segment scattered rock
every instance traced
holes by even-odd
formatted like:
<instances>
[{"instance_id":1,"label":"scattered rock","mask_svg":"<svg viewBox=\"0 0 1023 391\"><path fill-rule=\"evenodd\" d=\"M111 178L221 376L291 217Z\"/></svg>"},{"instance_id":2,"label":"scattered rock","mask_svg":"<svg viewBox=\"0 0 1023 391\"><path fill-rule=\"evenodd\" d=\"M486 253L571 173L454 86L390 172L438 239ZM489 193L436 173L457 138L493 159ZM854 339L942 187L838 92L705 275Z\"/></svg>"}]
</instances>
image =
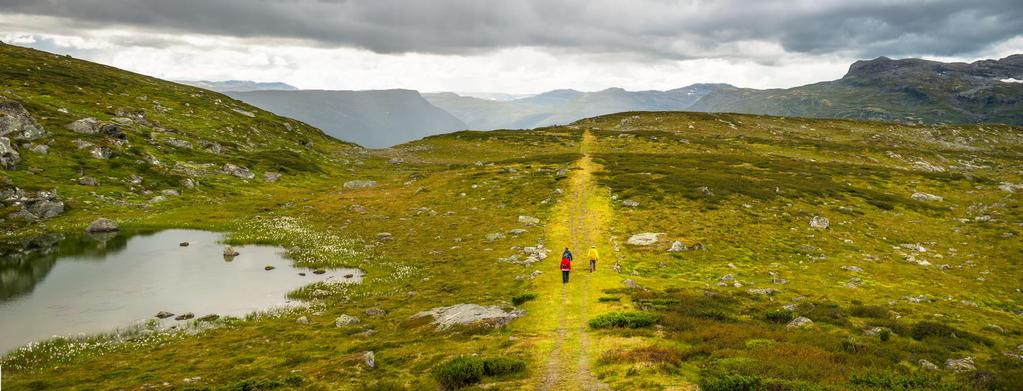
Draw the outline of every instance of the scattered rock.
<instances>
[{"instance_id":1,"label":"scattered rock","mask_svg":"<svg viewBox=\"0 0 1023 391\"><path fill-rule=\"evenodd\" d=\"M639 287L638 286L638 285L635 281L631 279L628 279L623 281L623 284L628 287L633 288Z\"/></svg>"},{"instance_id":2,"label":"scattered rock","mask_svg":"<svg viewBox=\"0 0 1023 391\"><path fill-rule=\"evenodd\" d=\"M169 318L174 316L174 314L166 311L159 311L155 316L156 318L163 319Z\"/></svg>"},{"instance_id":3,"label":"scattered rock","mask_svg":"<svg viewBox=\"0 0 1023 391\"><path fill-rule=\"evenodd\" d=\"M99 130L100 124L98 120L89 116L88 118L79 119L64 126L68 129L76 133L90 135L98 134Z\"/></svg>"},{"instance_id":4,"label":"scattered rock","mask_svg":"<svg viewBox=\"0 0 1023 391\"><path fill-rule=\"evenodd\" d=\"M268 171L263 174L263 180L266 182L270 183L274 183L278 181L282 176L283 175L277 172L272 172Z\"/></svg>"},{"instance_id":5,"label":"scattered rock","mask_svg":"<svg viewBox=\"0 0 1023 391\"><path fill-rule=\"evenodd\" d=\"M309 322L308 318L306 316L302 316L296 319L296 321L297 323L302 324L308 324Z\"/></svg>"},{"instance_id":6,"label":"scattered rock","mask_svg":"<svg viewBox=\"0 0 1023 391\"><path fill-rule=\"evenodd\" d=\"M540 223L540 219L533 217L524 215L520 215L519 217L518 215L518 222L525 225L532 226L536 225Z\"/></svg>"},{"instance_id":7,"label":"scattered rock","mask_svg":"<svg viewBox=\"0 0 1023 391\"><path fill-rule=\"evenodd\" d=\"M326 270L322 269L317 269L313 271L313 274L320 275L325 274L326 272Z\"/></svg>"},{"instance_id":8,"label":"scattered rock","mask_svg":"<svg viewBox=\"0 0 1023 391\"><path fill-rule=\"evenodd\" d=\"M785 328L794 329L799 329L811 327L813 326L813 321L805 317L801 316L794 319L787 324Z\"/></svg>"},{"instance_id":9,"label":"scattered rock","mask_svg":"<svg viewBox=\"0 0 1023 391\"><path fill-rule=\"evenodd\" d=\"M234 257L239 255L240 253L238 252L230 246L226 246L223 251L223 256L226 257Z\"/></svg>"},{"instance_id":10,"label":"scattered rock","mask_svg":"<svg viewBox=\"0 0 1023 391\"><path fill-rule=\"evenodd\" d=\"M104 218L99 218L91 223L86 229L86 232L92 233L113 232L118 231L119 227L114 221Z\"/></svg>"},{"instance_id":11,"label":"scattered rock","mask_svg":"<svg viewBox=\"0 0 1023 391\"><path fill-rule=\"evenodd\" d=\"M674 241L671 246L668 250L668 252L679 252L686 251L688 250L687 246L680 241Z\"/></svg>"},{"instance_id":12,"label":"scattered rock","mask_svg":"<svg viewBox=\"0 0 1023 391\"><path fill-rule=\"evenodd\" d=\"M98 184L96 178L88 176L84 176L79 178L75 181L80 185L87 186L97 186Z\"/></svg>"},{"instance_id":13,"label":"scattered rock","mask_svg":"<svg viewBox=\"0 0 1023 391\"><path fill-rule=\"evenodd\" d=\"M376 234L376 236L378 241L383 242L391 241L394 239L392 234L388 232L380 232Z\"/></svg>"},{"instance_id":14,"label":"scattered rock","mask_svg":"<svg viewBox=\"0 0 1023 391\"><path fill-rule=\"evenodd\" d=\"M706 247L701 243L694 243L691 248L691 250L696 251L705 251L706 249Z\"/></svg>"},{"instance_id":15,"label":"scattered rock","mask_svg":"<svg viewBox=\"0 0 1023 391\"><path fill-rule=\"evenodd\" d=\"M526 229L518 228L517 229L513 229L508 231L509 236L510 235L517 236L524 234L528 232Z\"/></svg>"},{"instance_id":16,"label":"scattered rock","mask_svg":"<svg viewBox=\"0 0 1023 391\"><path fill-rule=\"evenodd\" d=\"M344 314L341 314L335 321L335 327L343 327L352 325L360 323L360 320L356 317Z\"/></svg>"},{"instance_id":17,"label":"scattered rock","mask_svg":"<svg viewBox=\"0 0 1023 391\"><path fill-rule=\"evenodd\" d=\"M0 103L0 136L9 137L21 141L32 141L47 136L47 132L39 125L25 108L19 102L7 100Z\"/></svg>"},{"instance_id":18,"label":"scattered rock","mask_svg":"<svg viewBox=\"0 0 1023 391\"><path fill-rule=\"evenodd\" d=\"M873 327L865 330L864 331L864 335L873 337L874 336L879 336L882 332L886 331L890 334L893 334L891 330L891 329L884 327ZM937 369L937 367L934 368Z\"/></svg>"},{"instance_id":19,"label":"scattered rock","mask_svg":"<svg viewBox=\"0 0 1023 391\"><path fill-rule=\"evenodd\" d=\"M506 312L497 306L490 306L486 307L475 304L458 304L452 306L435 308L415 314L411 318L417 318L426 316L430 316L434 318L432 323L440 330L447 329L455 325L481 324L493 327L499 327L505 325L525 314L523 310L515 310L510 312Z\"/></svg>"},{"instance_id":20,"label":"scattered rock","mask_svg":"<svg viewBox=\"0 0 1023 391\"><path fill-rule=\"evenodd\" d=\"M644 246L651 245L657 243L659 233L641 233L632 235L627 241L627 244L640 246Z\"/></svg>"},{"instance_id":21,"label":"scattered rock","mask_svg":"<svg viewBox=\"0 0 1023 391\"><path fill-rule=\"evenodd\" d=\"M926 202L929 201L942 201L943 197L927 193L917 192L912 194L911 198L914 200Z\"/></svg>"},{"instance_id":22,"label":"scattered rock","mask_svg":"<svg viewBox=\"0 0 1023 391\"><path fill-rule=\"evenodd\" d=\"M628 207L638 207L639 205L639 203L637 201L629 199L622 201L622 205Z\"/></svg>"},{"instance_id":23,"label":"scattered rock","mask_svg":"<svg viewBox=\"0 0 1023 391\"><path fill-rule=\"evenodd\" d=\"M111 149L107 147L103 146L99 146L93 148L90 152L91 156L97 159L109 159L113 153Z\"/></svg>"},{"instance_id":24,"label":"scattered rock","mask_svg":"<svg viewBox=\"0 0 1023 391\"><path fill-rule=\"evenodd\" d=\"M225 163L221 170L223 172L227 174L232 175L239 178L246 179L252 179L256 176L249 169L230 163Z\"/></svg>"},{"instance_id":25,"label":"scattered rock","mask_svg":"<svg viewBox=\"0 0 1023 391\"><path fill-rule=\"evenodd\" d=\"M830 225L829 221L826 217L820 216L813 216L810 221L810 227L817 229L828 229Z\"/></svg>"},{"instance_id":26,"label":"scattered rock","mask_svg":"<svg viewBox=\"0 0 1023 391\"><path fill-rule=\"evenodd\" d=\"M348 181L344 183L343 188L349 190L354 190L358 189L371 188L377 186L377 182L372 180L351 180L353 181Z\"/></svg>"},{"instance_id":27,"label":"scattered rock","mask_svg":"<svg viewBox=\"0 0 1023 391\"><path fill-rule=\"evenodd\" d=\"M268 265L264 267L265 272L266 271L270 271L275 269L275 267L271 265Z\"/></svg>"},{"instance_id":28,"label":"scattered rock","mask_svg":"<svg viewBox=\"0 0 1023 391\"><path fill-rule=\"evenodd\" d=\"M28 149L34 153L46 155L48 152L49 147L47 145L39 144L35 144Z\"/></svg>"},{"instance_id":29,"label":"scattered rock","mask_svg":"<svg viewBox=\"0 0 1023 391\"><path fill-rule=\"evenodd\" d=\"M180 321L185 320L192 319L196 316L193 313L189 312L184 314L176 316L174 319Z\"/></svg>"},{"instance_id":30,"label":"scattered rock","mask_svg":"<svg viewBox=\"0 0 1023 391\"><path fill-rule=\"evenodd\" d=\"M714 194L710 188L705 186L701 186L703 187L698 187L697 190L700 194L707 196L714 196Z\"/></svg>"},{"instance_id":31,"label":"scattered rock","mask_svg":"<svg viewBox=\"0 0 1023 391\"><path fill-rule=\"evenodd\" d=\"M951 370L955 372L972 371L976 369L973 357L968 356L960 359L947 359L944 365L946 369Z\"/></svg>"},{"instance_id":32,"label":"scattered rock","mask_svg":"<svg viewBox=\"0 0 1023 391\"><path fill-rule=\"evenodd\" d=\"M366 315L373 316L382 316L386 314L386 311L380 308L370 308L365 311Z\"/></svg>"},{"instance_id":33,"label":"scattered rock","mask_svg":"<svg viewBox=\"0 0 1023 391\"><path fill-rule=\"evenodd\" d=\"M856 266L842 266L841 269L845 271L852 272L863 272L863 268Z\"/></svg>"},{"instance_id":34,"label":"scattered rock","mask_svg":"<svg viewBox=\"0 0 1023 391\"><path fill-rule=\"evenodd\" d=\"M122 141L127 140L127 135L123 131L119 125L115 124L105 124L100 127L99 132L104 135L115 140Z\"/></svg>"},{"instance_id":35,"label":"scattered rock","mask_svg":"<svg viewBox=\"0 0 1023 391\"><path fill-rule=\"evenodd\" d=\"M492 234L487 234L484 239L488 242L493 242L499 240L505 239L506 238L504 234L498 233L490 233Z\"/></svg>"},{"instance_id":36,"label":"scattered rock","mask_svg":"<svg viewBox=\"0 0 1023 391\"><path fill-rule=\"evenodd\" d=\"M375 368L375 353L372 351L367 351L363 353L363 362L367 367L371 368Z\"/></svg>"},{"instance_id":37,"label":"scattered rock","mask_svg":"<svg viewBox=\"0 0 1023 391\"><path fill-rule=\"evenodd\" d=\"M780 292L778 290L771 288L757 288L755 289L748 289L747 291L749 294L756 295L771 296Z\"/></svg>"},{"instance_id":38,"label":"scattered rock","mask_svg":"<svg viewBox=\"0 0 1023 391\"><path fill-rule=\"evenodd\" d=\"M918 361L918 365L921 369L928 370L933 370L931 371L939 370L938 366L925 359L922 359Z\"/></svg>"},{"instance_id":39,"label":"scattered rock","mask_svg":"<svg viewBox=\"0 0 1023 391\"><path fill-rule=\"evenodd\" d=\"M7 170L11 170L15 169L17 164L21 159L20 154L12 147L10 140L6 137L0 137L0 166Z\"/></svg>"},{"instance_id":40,"label":"scattered rock","mask_svg":"<svg viewBox=\"0 0 1023 391\"><path fill-rule=\"evenodd\" d=\"M193 145L188 141L175 138L169 138L163 141L163 142L168 145L172 146L176 148L185 149L193 149Z\"/></svg>"}]
</instances>

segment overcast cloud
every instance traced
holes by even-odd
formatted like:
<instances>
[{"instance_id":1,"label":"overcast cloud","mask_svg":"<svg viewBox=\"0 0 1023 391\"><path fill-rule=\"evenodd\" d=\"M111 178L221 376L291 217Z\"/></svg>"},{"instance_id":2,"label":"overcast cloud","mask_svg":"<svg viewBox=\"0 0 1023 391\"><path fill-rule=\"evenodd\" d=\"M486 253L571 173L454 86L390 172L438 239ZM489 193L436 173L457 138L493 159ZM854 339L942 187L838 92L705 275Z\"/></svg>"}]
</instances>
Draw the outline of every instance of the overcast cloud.
<instances>
[{"instance_id":1,"label":"overcast cloud","mask_svg":"<svg viewBox=\"0 0 1023 391\"><path fill-rule=\"evenodd\" d=\"M0 0L0 40L72 55L160 77L183 79L247 79L288 82L304 88L366 89L399 87L426 90L533 92L554 88L599 89L614 86L636 89L668 89L694 82L726 82L749 87L784 87L840 77L853 60L880 56L969 61L1023 52L1023 9L1018 0L968 1L928 0L791 1L543 0L532 1L436 0L428 1L368 0Z\"/></svg>"}]
</instances>

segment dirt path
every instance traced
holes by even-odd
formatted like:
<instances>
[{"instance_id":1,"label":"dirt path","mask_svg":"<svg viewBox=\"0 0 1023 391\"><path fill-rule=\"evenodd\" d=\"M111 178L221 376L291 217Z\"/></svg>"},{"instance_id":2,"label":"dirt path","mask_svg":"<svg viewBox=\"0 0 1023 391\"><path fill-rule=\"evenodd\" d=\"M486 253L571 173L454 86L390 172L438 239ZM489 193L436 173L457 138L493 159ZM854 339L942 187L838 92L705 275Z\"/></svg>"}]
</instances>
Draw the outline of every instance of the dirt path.
<instances>
[{"instance_id":1,"label":"dirt path","mask_svg":"<svg viewBox=\"0 0 1023 391\"><path fill-rule=\"evenodd\" d=\"M567 183L566 193L555 210L555 215L547 228L547 243L554 251L552 257L545 262L543 277L536 279L540 296L536 302L548 311L540 311L537 321L537 332L547 343L540 353L546 364L537 380L537 390L587 390L606 389L591 372L590 362L594 355L590 333L587 329L587 321L596 313L592 313L596 296L616 278L607 262L598 262L596 273L589 273L586 255L591 245L596 245L603 260L611 250L603 245L604 220L611 211L606 197L601 196L594 185L593 172L598 170L589 153L593 140L591 134L585 133L581 147L583 156L577 163ZM575 256L569 284L562 284L560 272L557 267L563 247L569 247Z\"/></svg>"}]
</instances>

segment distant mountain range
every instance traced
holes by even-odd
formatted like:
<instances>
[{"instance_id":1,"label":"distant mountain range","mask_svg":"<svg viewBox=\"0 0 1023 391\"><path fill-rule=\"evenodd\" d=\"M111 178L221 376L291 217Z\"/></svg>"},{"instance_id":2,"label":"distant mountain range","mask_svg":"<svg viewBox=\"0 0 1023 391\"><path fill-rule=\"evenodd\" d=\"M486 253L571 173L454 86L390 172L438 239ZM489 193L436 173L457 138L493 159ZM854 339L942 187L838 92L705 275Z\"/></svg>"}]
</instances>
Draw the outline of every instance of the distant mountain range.
<instances>
[{"instance_id":1,"label":"distant mountain range","mask_svg":"<svg viewBox=\"0 0 1023 391\"><path fill-rule=\"evenodd\" d=\"M227 81L176 81L179 83L223 93L224 92L254 91L269 90L298 90L298 88L288 84L280 82L258 82L242 80L229 80Z\"/></svg>"},{"instance_id":2,"label":"distant mountain range","mask_svg":"<svg viewBox=\"0 0 1023 391\"><path fill-rule=\"evenodd\" d=\"M465 123L447 112L430 104L417 91L396 89L392 90L350 91L311 90L283 91L279 90L224 92L229 96L276 114L296 119L316 127L336 138L374 148L387 147L432 135L467 129Z\"/></svg>"},{"instance_id":3,"label":"distant mountain range","mask_svg":"<svg viewBox=\"0 0 1023 391\"><path fill-rule=\"evenodd\" d=\"M893 60L885 57L855 62L841 79L785 89L752 89L723 84L697 84L665 91L627 91L617 87L589 93L568 89L550 91L535 95L520 95L497 93L420 93L410 90L354 91L304 91L282 83L258 83L241 81L188 83L216 90L266 110L307 122L338 138L371 147L391 146L430 135L465 129L485 130L530 128L570 123L583 118L624 111L682 111L727 112L789 116L858 119L921 123L970 123L993 122L1023 125L1023 55L1014 55L998 60L984 60L971 63L946 63L916 59Z\"/></svg>"},{"instance_id":4,"label":"distant mountain range","mask_svg":"<svg viewBox=\"0 0 1023 391\"><path fill-rule=\"evenodd\" d=\"M730 87L715 90L690 107L692 111L745 113L791 116L839 118L932 123L969 123L994 122L1023 125L1023 55L1014 55L998 60L984 60L971 63L946 63L916 59L893 60L885 57L867 61L858 61L851 65L846 75L839 80L823 82L793 88L760 90Z\"/></svg>"}]
</instances>

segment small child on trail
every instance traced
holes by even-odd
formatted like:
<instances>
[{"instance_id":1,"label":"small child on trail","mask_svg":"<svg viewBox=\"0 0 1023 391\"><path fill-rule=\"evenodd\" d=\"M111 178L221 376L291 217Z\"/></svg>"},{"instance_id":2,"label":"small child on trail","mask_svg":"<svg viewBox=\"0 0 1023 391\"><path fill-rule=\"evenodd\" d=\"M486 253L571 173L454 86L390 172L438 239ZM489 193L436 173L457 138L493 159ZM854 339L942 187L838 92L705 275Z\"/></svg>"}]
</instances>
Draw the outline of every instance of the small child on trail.
<instances>
[{"instance_id":1,"label":"small child on trail","mask_svg":"<svg viewBox=\"0 0 1023 391\"><path fill-rule=\"evenodd\" d=\"M568 247L565 247L564 251L563 252L563 258L565 258L567 257L570 261L573 260L573 256Z\"/></svg>"},{"instance_id":2,"label":"small child on trail","mask_svg":"<svg viewBox=\"0 0 1023 391\"><path fill-rule=\"evenodd\" d=\"M566 247L566 252L561 261L560 266L562 273L563 280L563 284L567 284L569 280L569 274L571 270L571 256Z\"/></svg>"},{"instance_id":3,"label":"small child on trail","mask_svg":"<svg viewBox=\"0 0 1023 391\"><path fill-rule=\"evenodd\" d=\"M590 270L591 273L595 271L596 263L599 255L595 245L592 245L590 251L589 249L588 255Z\"/></svg>"}]
</instances>

